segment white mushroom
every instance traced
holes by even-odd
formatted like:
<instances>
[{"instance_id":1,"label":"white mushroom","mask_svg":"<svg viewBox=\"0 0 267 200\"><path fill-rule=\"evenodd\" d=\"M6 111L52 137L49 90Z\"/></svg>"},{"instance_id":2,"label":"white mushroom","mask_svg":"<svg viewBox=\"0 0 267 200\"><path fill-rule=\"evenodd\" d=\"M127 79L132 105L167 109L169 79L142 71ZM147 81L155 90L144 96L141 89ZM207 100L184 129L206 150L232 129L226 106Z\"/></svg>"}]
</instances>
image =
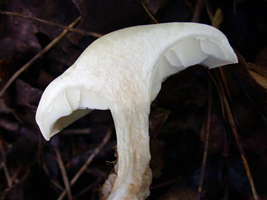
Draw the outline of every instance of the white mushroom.
<instances>
[{"instance_id":1,"label":"white mushroom","mask_svg":"<svg viewBox=\"0 0 267 200\"><path fill-rule=\"evenodd\" d=\"M150 193L149 188L153 177L149 166L150 158L148 124L151 103L156 97L160 90L162 82L169 76L185 69L190 66L198 64L211 68L237 62L237 58L226 37L219 30L207 25L192 23L165 23L167 24L147 25L128 28L113 32L102 37L91 44L68 70L52 82L46 89L39 104L36 115L36 120L44 137L48 139L79 118L85 115L92 109L110 109L114 120L117 137L117 143L118 161L115 167L115 173L111 174L102 188L103 199L114 200L139 200L147 198Z\"/></svg>"}]
</instances>

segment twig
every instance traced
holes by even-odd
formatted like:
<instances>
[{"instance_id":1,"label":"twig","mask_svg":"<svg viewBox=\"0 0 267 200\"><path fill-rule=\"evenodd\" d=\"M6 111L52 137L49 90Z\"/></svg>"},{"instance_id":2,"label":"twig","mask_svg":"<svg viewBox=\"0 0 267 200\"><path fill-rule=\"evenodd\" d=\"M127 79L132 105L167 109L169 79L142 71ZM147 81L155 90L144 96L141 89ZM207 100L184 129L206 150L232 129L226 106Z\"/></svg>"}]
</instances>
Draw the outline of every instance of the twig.
<instances>
[{"instance_id":1,"label":"twig","mask_svg":"<svg viewBox=\"0 0 267 200\"><path fill-rule=\"evenodd\" d=\"M65 36L68 32L68 30L64 30L62 33L51 42L40 52L35 56L28 62L15 73L8 81L5 85L0 93L0 96L1 98L4 93L15 80L17 77L29 67L38 59L42 56L49 50ZM75 26L81 20L81 16L79 16L76 20L69 25L71 28Z\"/></svg>"},{"instance_id":2,"label":"twig","mask_svg":"<svg viewBox=\"0 0 267 200\"><path fill-rule=\"evenodd\" d=\"M42 19L34 17L28 16L21 14L12 12L4 11L0 11L0 14L3 15L13 16L22 18L26 19L43 23L48 24L54 26L61 27L59 28L65 29L69 31L85 35L89 35L98 38L104 35L97 33L83 30L79 29L77 29L63 25L52 22Z\"/></svg>"},{"instance_id":3,"label":"twig","mask_svg":"<svg viewBox=\"0 0 267 200\"><path fill-rule=\"evenodd\" d=\"M201 176L199 182L199 186L197 196L197 200L200 200L201 198L203 184L204 180L205 172L207 157L208 150L209 144L210 127L211 119L212 104L212 93L211 82L209 82L209 95L208 108L207 113L206 124L203 125L205 128L202 130L206 132L206 134L204 146L204 150L202 162L201 171Z\"/></svg>"},{"instance_id":4,"label":"twig","mask_svg":"<svg viewBox=\"0 0 267 200\"><path fill-rule=\"evenodd\" d=\"M210 21L212 22L214 17L214 13L209 3L209 0L205 0L205 7L207 12L209 16Z\"/></svg>"},{"instance_id":5,"label":"twig","mask_svg":"<svg viewBox=\"0 0 267 200\"><path fill-rule=\"evenodd\" d=\"M3 193L2 194L1 200L4 200L5 198L6 193L13 189L14 188L25 180L29 174L30 170L30 167L28 167L25 174L24 175L20 180L18 180L20 181L15 184L5 189Z\"/></svg>"},{"instance_id":6,"label":"twig","mask_svg":"<svg viewBox=\"0 0 267 200\"><path fill-rule=\"evenodd\" d=\"M221 91L223 95L224 106L225 106L228 118L230 124L234 135L236 140L237 145L243 161L247 174L251 187L253 194L255 200L259 200L259 199L254 182L252 176L247 160L245 153L242 146L238 131L235 123L234 118L231 111L227 98L223 89L222 87L221 90ZM224 84L226 92L230 98L230 92L226 84L226 81L224 73L222 69L220 68L219 67L219 71L221 75L223 84Z\"/></svg>"},{"instance_id":7,"label":"twig","mask_svg":"<svg viewBox=\"0 0 267 200\"><path fill-rule=\"evenodd\" d=\"M93 189L93 188L97 187L97 186L100 182L102 179L100 176L96 181L85 188L74 197L74 199L78 199L88 191Z\"/></svg>"},{"instance_id":8,"label":"twig","mask_svg":"<svg viewBox=\"0 0 267 200\"><path fill-rule=\"evenodd\" d=\"M234 11L234 15L236 15L236 0L234 0L233 3Z\"/></svg>"},{"instance_id":9,"label":"twig","mask_svg":"<svg viewBox=\"0 0 267 200\"><path fill-rule=\"evenodd\" d=\"M66 135L81 134L86 134L86 135L91 133L91 128L85 128L81 129L69 129L62 131L61 135Z\"/></svg>"},{"instance_id":10,"label":"twig","mask_svg":"<svg viewBox=\"0 0 267 200\"><path fill-rule=\"evenodd\" d=\"M74 199L72 197L70 186L69 180L67 175L65 167L60 153L56 147L55 149L56 156L57 158L57 162L58 162L61 173L63 180L67 193L69 200L70 200Z\"/></svg>"},{"instance_id":11,"label":"twig","mask_svg":"<svg viewBox=\"0 0 267 200\"><path fill-rule=\"evenodd\" d=\"M88 167L85 172L90 175L93 176L97 177L106 178L107 176L107 174L102 171L98 169L97 168L93 170L92 169L88 169Z\"/></svg>"},{"instance_id":12,"label":"twig","mask_svg":"<svg viewBox=\"0 0 267 200\"><path fill-rule=\"evenodd\" d=\"M151 186L151 190L153 190L168 186L173 184L177 182L182 180L182 177L177 177L179 178L176 178L172 180L168 181L164 183L161 183L157 185L153 186Z\"/></svg>"},{"instance_id":13,"label":"twig","mask_svg":"<svg viewBox=\"0 0 267 200\"><path fill-rule=\"evenodd\" d=\"M55 186L56 187L62 191L64 190L64 189L57 181L52 179L51 177L50 180ZM49 171L45 163L42 164L42 165L45 172L48 176L49 178L50 175Z\"/></svg>"},{"instance_id":14,"label":"twig","mask_svg":"<svg viewBox=\"0 0 267 200\"><path fill-rule=\"evenodd\" d=\"M87 160L86 162L77 173L73 178L71 181L71 185L73 185L78 179L81 175L86 169L91 162L92 162L94 158L102 149L106 144L110 138L112 131L110 127L106 134L102 142L95 150Z\"/></svg>"},{"instance_id":15,"label":"twig","mask_svg":"<svg viewBox=\"0 0 267 200\"><path fill-rule=\"evenodd\" d=\"M140 2L140 3L146 12L153 21L154 23L158 24L159 23L155 18L150 12L147 8L143 1Z\"/></svg>"},{"instance_id":16,"label":"twig","mask_svg":"<svg viewBox=\"0 0 267 200\"><path fill-rule=\"evenodd\" d=\"M214 78L210 71L208 69L207 71L210 77L218 92L220 100L222 113L223 118L225 121L226 117L224 105L222 94L220 88L222 88L222 84L220 80L218 84L217 83ZM209 3L209 0L205 0L205 4L206 10L209 16L211 22L213 25L214 21L215 17L214 18L214 13ZM219 75L217 70L215 70L215 74L219 80ZM216 13L215 14L216 16ZM217 14L218 16L218 13Z\"/></svg>"},{"instance_id":17,"label":"twig","mask_svg":"<svg viewBox=\"0 0 267 200\"><path fill-rule=\"evenodd\" d=\"M226 184L225 191L224 200L227 200L229 191L228 192L227 177L229 165L228 157L229 155L229 143L226 130L225 132L224 130L223 139L223 145L224 143L223 150L222 154L224 158L224 160L223 179ZM223 120L224 122L226 121L226 117L224 104L222 95L220 87L221 88L223 88L221 81L216 82L215 79L219 81L220 77L217 70L213 71L215 72L215 78L213 76L209 70L208 69L208 73L215 86L217 90L218 95L219 93L221 107Z\"/></svg>"},{"instance_id":18,"label":"twig","mask_svg":"<svg viewBox=\"0 0 267 200\"><path fill-rule=\"evenodd\" d=\"M4 150L3 145L3 141L1 137L0 138L0 150L3 160L1 163L3 169L7 180L8 187L11 187L12 185L12 181L6 165L5 162L6 164L6 159Z\"/></svg>"},{"instance_id":19,"label":"twig","mask_svg":"<svg viewBox=\"0 0 267 200\"><path fill-rule=\"evenodd\" d=\"M15 172L11 178L11 181L12 183L15 182L15 181L17 178L21 170L21 167L18 167Z\"/></svg>"},{"instance_id":20,"label":"twig","mask_svg":"<svg viewBox=\"0 0 267 200\"><path fill-rule=\"evenodd\" d=\"M12 186L12 182L7 168L4 162L1 162L1 165L4 171L5 176L7 181L8 187L11 187Z\"/></svg>"},{"instance_id":21,"label":"twig","mask_svg":"<svg viewBox=\"0 0 267 200\"><path fill-rule=\"evenodd\" d=\"M157 127L157 129L156 129L152 140L151 143L153 143L157 140L155 140L158 134L162 128L164 124L169 116L171 112L169 111L168 111L163 114L164 116L164 117Z\"/></svg>"},{"instance_id":22,"label":"twig","mask_svg":"<svg viewBox=\"0 0 267 200\"><path fill-rule=\"evenodd\" d=\"M39 134L37 135L39 136L38 139L38 143L37 158L37 162L41 167L42 161L42 154L41 156L42 152L42 143L43 145L42 140L42 134L41 134L39 129L36 127L38 131Z\"/></svg>"},{"instance_id":23,"label":"twig","mask_svg":"<svg viewBox=\"0 0 267 200\"><path fill-rule=\"evenodd\" d=\"M223 98L221 93L220 90L219 86L215 80L213 76L209 70L207 70L208 73L218 92L220 100L221 107L222 111L223 118L225 119L225 110L223 104ZM216 72L218 71L215 71L216 76L217 75ZM220 82L219 83L220 85Z\"/></svg>"},{"instance_id":24,"label":"twig","mask_svg":"<svg viewBox=\"0 0 267 200\"><path fill-rule=\"evenodd\" d=\"M200 15L201 15L204 2L204 0L197 0L195 4L194 10L193 13L191 20L191 22L199 22L200 20Z\"/></svg>"},{"instance_id":25,"label":"twig","mask_svg":"<svg viewBox=\"0 0 267 200\"><path fill-rule=\"evenodd\" d=\"M98 153L99 153L109 140L112 132L111 128L109 128L102 142L101 143L94 151L84 164L72 179L70 183L71 186L75 184L76 180L77 181L87 168L88 166L93 160ZM59 197L58 200L62 200L66 194L66 190L64 190Z\"/></svg>"}]
</instances>

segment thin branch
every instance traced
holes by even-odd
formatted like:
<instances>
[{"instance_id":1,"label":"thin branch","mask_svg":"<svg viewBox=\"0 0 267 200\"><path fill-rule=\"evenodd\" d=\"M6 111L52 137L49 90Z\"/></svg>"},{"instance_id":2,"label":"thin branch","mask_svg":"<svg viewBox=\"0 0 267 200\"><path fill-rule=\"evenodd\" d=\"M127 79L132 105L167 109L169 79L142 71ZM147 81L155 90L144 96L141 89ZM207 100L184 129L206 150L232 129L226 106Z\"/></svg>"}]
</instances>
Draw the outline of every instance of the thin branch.
<instances>
[{"instance_id":1,"label":"thin branch","mask_svg":"<svg viewBox=\"0 0 267 200\"><path fill-rule=\"evenodd\" d=\"M162 183L159 184L154 186L151 186L151 190L153 190L168 186L175 184L177 182L182 180L182 177L178 177L178 178L173 179L169 181Z\"/></svg>"},{"instance_id":2,"label":"thin branch","mask_svg":"<svg viewBox=\"0 0 267 200\"><path fill-rule=\"evenodd\" d=\"M225 110L223 104L223 99L220 89L220 87L223 87L219 84L221 84L220 80L218 85L210 71L208 69L207 71L210 77L218 92L220 100L222 112L222 114L225 121ZM205 0L205 4L206 10L209 16L211 23L213 23L214 19L214 13L209 3L209 0ZM219 74L218 76L218 71L215 70L215 74L218 78Z\"/></svg>"},{"instance_id":3,"label":"thin branch","mask_svg":"<svg viewBox=\"0 0 267 200\"><path fill-rule=\"evenodd\" d=\"M16 79L19 75L27 69L38 59L42 56L56 44L69 32L68 30L64 30L62 33L51 42L40 52L35 56L28 62L15 73L8 81L5 85L0 93L0 96L1 98L4 93L9 87ZM78 23L81 19L81 16L79 16L76 20L69 25L71 28L78 24Z\"/></svg>"},{"instance_id":4,"label":"thin branch","mask_svg":"<svg viewBox=\"0 0 267 200\"><path fill-rule=\"evenodd\" d=\"M74 199L78 199L83 195L90 190L91 190L97 187L97 186L102 180L102 179L100 176L96 181L85 188L74 197Z\"/></svg>"},{"instance_id":5,"label":"thin branch","mask_svg":"<svg viewBox=\"0 0 267 200\"><path fill-rule=\"evenodd\" d=\"M219 95L220 101L222 112L223 119L225 119L225 110L223 104L223 98L221 93L220 90L219 86L215 80L213 76L209 70L207 70L208 73L211 79L217 90ZM215 71L216 76L217 75L216 72L218 71ZM220 82L219 83L220 85Z\"/></svg>"},{"instance_id":6,"label":"thin branch","mask_svg":"<svg viewBox=\"0 0 267 200\"><path fill-rule=\"evenodd\" d=\"M42 143L43 145L42 140L42 133L41 135L39 129L37 129L39 134L38 135L38 143L37 158L37 162L40 166L42 163L42 159L41 161L42 155L41 156L42 153Z\"/></svg>"},{"instance_id":7,"label":"thin branch","mask_svg":"<svg viewBox=\"0 0 267 200\"><path fill-rule=\"evenodd\" d=\"M30 170L30 167L28 167L23 177L15 184L5 189L3 193L2 194L1 200L4 200L5 198L6 193L7 193L14 188L20 184L26 179L29 174Z\"/></svg>"},{"instance_id":8,"label":"thin branch","mask_svg":"<svg viewBox=\"0 0 267 200\"><path fill-rule=\"evenodd\" d=\"M109 140L112 132L111 128L109 128L106 134L101 143L94 151L84 164L72 179L70 183L70 184L72 187L84 172L87 168L88 166L93 160L98 153L99 155L99 153L107 143ZM64 190L59 197L58 200L62 200L66 194L66 190Z\"/></svg>"},{"instance_id":9,"label":"thin branch","mask_svg":"<svg viewBox=\"0 0 267 200\"><path fill-rule=\"evenodd\" d=\"M62 131L61 136L64 135L64 136L68 135L79 134L79 135L84 134L86 135L91 133L91 128L84 128L82 129L69 129Z\"/></svg>"},{"instance_id":10,"label":"thin branch","mask_svg":"<svg viewBox=\"0 0 267 200\"><path fill-rule=\"evenodd\" d=\"M86 162L77 173L73 178L71 181L71 185L72 185L78 180L81 175L86 169L88 166L93 160L98 153L99 155L99 153L106 144L110 138L112 131L110 127L106 134L101 144L98 146L87 160Z\"/></svg>"},{"instance_id":11,"label":"thin branch","mask_svg":"<svg viewBox=\"0 0 267 200\"><path fill-rule=\"evenodd\" d=\"M171 112L172 111L165 111L167 112L163 113L164 116L162 120L157 127L157 129L155 131L153 138L151 142L153 144L156 140L156 138L163 126L169 116Z\"/></svg>"},{"instance_id":12,"label":"thin branch","mask_svg":"<svg viewBox=\"0 0 267 200\"><path fill-rule=\"evenodd\" d=\"M5 163L3 162L1 162L1 165L4 171L4 172L7 182L8 187L11 187L12 186L12 182L7 168Z\"/></svg>"},{"instance_id":13,"label":"thin branch","mask_svg":"<svg viewBox=\"0 0 267 200\"><path fill-rule=\"evenodd\" d=\"M60 190L63 191L64 189L57 181L51 178L50 179L50 180L54 185L56 187ZM44 170L48 177L50 177L50 174L48 169L45 163L42 164Z\"/></svg>"},{"instance_id":14,"label":"thin branch","mask_svg":"<svg viewBox=\"0 0 267 200\"><path fill-rule=\"evenodd\" d=\"M203 156L201 170L201 176L199 182L199 186L197 196L197 200L200 200L201 198L203 184L204 180L206 164L208 151L209 143L210 129L211 119L212 103L213 105L212 98L212 93L211 82L209 82L209 93L208 108L206 116L206 124L202 125L205 127L202 130L207 133L204 135L206 135L205 139L204 148Z\"/></svg>"},{"instance_id":15,"label":"thin branch","mask_svg":"<svg viewBox=\"0 0 267 200\"><path fill-rule=\"evenodd\" d=\"M233 3L234 11L234 15L236 15L236 0L234 0Z\"/></svg>"},{"instance_id":16,"label":"thin branch","mask_svg":"<svg viewBox=\"0 0 267 200\"><path fill-rule=\"evenodd\" d=\"M156 25L157 24L159 23L155 18L150 12L147 8L143 1L140 2L140 3L146 12Z\"/></svg>"},{"instance_id":17,"label":"thin branch","mask_svg":"<svg viewBox=\"0 0 267 200\"><path fill-rule=\"evenodd\" d=\"M106 178L107 176L107 174L106 173L102 171L97 168L93 169L94 170L90 169L87 168L85 172L90 175L93 176L97 177L97 178L101 177L102 178Z\"/></svg>"},{"instance_id":18,"label":"thin branch","mask_svg":"<svg viewBox=\"0 0 267 200\"><path fill-rule=\"evenodd\" d=\"M15 172L11 178L11 181L12 183L15 182L21 170L21 167L18 167Z\"/></svg>"},{"instance_id":19,"label":"thin branch","mask_svg":"<svg viewBox=\"0 0 267 200\"><path fill-rule=\"evenodd\" d=\"M18 17L26 19L43 23L48 24L54 26L61 27L59 28L65 29L69 31L85 35L89 35L98 38L104 35L97 33L83 30L79 29L77 29L63 25L52 22L42 19L34 17L28 16L21 14L12 12L4 11L0 11L0 15L6 15L11 16Z\"/></svg>"},{"instance_id":20,"label":"thin branch","mask_svg":"<svg viewBox=\"0 0 267 200\"><path fill-rule=\"evenodd\" d=\"M214 17L214 13L210 5L209 0L205 0L205 7L209 17L210 21L212 22Z\"/></svg>"},{"instance_id":21,"label":"thin branch","mask_svg":"<svg viewBox=\"0 0 267 200\"><path fill-rule=\"evenodd\" d=\"M12 186L12 182L11 177L8 171L8 169L6 165L6 159L5 152L3 146L3 141L1 137L0 139L0 150L3 160L1 163L1 165L4 171L5 175L5 176L7 180L8 187L11 187Z\"/></svg>"},{"instance_id":22,"label":"thin branch","mask_svg":"<svg viewBox=\"0 0 267 200\"><path fill-rule=\"evenodd\" d=\"M224 106L225 106L228 118L230 124L234 135L236 140L236 143L237 145L243 161L247 174L251 187L253 194L255 200L259 200L258 194L253 180L252 176L247 160L244 150L242 146L238 131L235 123L233 115L230 108L229 103L227 99L226 95L222 87L221 90L221 91L223 95ZM226 92L230 98L230 92L226 84L226 81L224 73L222 69L220 68L219 67L219 71L221 75L223 84L224 84Z\"/></svg>"},{"instance_id":23,"label":"thin branch","mask_svg":"<svg viewBox=\"0 0 267 200\"><path fill-rule=\"evenodd\" d=\"M70 186L69 180L67 175L65 167L60 153L56 147L55 149L56 156L57 158L57 162L58 162L61 173L63 180L67 193L69 200L70 200L74 199L72 197Z\"/></svg>"},{"instance_id":24,"label":"thin branch","mask_svg":"<svg viewBox=\"0 0 267 200\"><path fill-rule=\"evenodd\" d=\"M194 10L193 13L191 20L191 22L199 22L200 20L200 15L201 15L204 3L204 0L197 0L195 4Z\"/></svg>"}]
</instances>

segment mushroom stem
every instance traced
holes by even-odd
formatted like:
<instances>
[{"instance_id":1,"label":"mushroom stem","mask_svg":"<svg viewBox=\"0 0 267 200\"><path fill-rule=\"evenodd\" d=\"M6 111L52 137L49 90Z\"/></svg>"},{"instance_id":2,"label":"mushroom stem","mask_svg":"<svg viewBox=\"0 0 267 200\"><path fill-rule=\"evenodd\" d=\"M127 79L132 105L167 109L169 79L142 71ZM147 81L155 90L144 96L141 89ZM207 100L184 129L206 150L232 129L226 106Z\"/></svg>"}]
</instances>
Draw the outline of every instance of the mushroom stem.
<instances>
[{"instance_id":1,"label":"mushroom stem","mask_svg":"<svg viewBox=\"0 0 267 200\"><path fill-rule=\"evenodd\" d=\"M118 200L122 199L125 200L129 199L134 200L139 200L144 199L150 194L149 187L151 183L152 177L151 168L150 170L149 164L151 157L149 147L148 119L150 107L146 108L136 106L132 106L129 108L124 108L116 109L111 110L113 116L114 122L116 128L117 140L117 144L118 160L117 165L115 168L118 173L117 174L115 182L110 180L105 183L106 184L113 182L113 185L109 188L112 189L108 193L111 193L107 200ZM111 176L110 179L114 178L114 176ZM102 199L106 199L105 195ZM106 188L104 184L103 189ZM108 192L106 190L103 194Z\"/></svg>"}]
</instances>

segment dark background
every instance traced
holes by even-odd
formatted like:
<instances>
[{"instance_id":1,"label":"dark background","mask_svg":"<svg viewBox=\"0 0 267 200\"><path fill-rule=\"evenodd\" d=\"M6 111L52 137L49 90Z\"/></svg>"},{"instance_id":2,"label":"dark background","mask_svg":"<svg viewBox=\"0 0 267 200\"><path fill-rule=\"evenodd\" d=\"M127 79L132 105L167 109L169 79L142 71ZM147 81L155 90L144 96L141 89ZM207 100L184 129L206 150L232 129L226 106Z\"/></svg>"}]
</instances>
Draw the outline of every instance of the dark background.
<instances>
[{"instance_id":1,"label":"dark background","mask_svg":"<svg viewBox=\"0 0 267 200\"><path fill-rule=\"evenodd\" d=\"M151 106L150 125L152 159L151 164L154 177L151 188L150 200L180 199L187 200L196 199L201 173L205 136L209 132L206 169L204 178L202 200L235 199L248 200L253 198L247 173L237 145L242 144L260 200L267 199L267 93L267 58L266 38L267 0L219 0L215 1L175 0L109 0L0 0L0 9L46 20L67 26L80 16L83 18L75 28L104 34L129 26L155 23L145 10L146 7L159 23L170 22L183 22L194 21L207 24L220 24L220 30L224 32L233 48L238 52L239 64L222 67L220 71L214 68L208 72L203 66L194 66L170 78L164 82L160 93ZM73 199L99 199L97 190L105 180L113 167L116 140L115 132L110 111L95 111L71 125L48 142L43 139L35 122L35 111L42 93L46 86L69 67L89 44L95 40L93 36L70 32L35 62L16 79L0 99L0 195L2 199L18 200L23 199L28 200L57 199L65 188L56 151L61 155L69 180L71 180L88 158L101 143L109 128L112 127L112 135L108 142L71 188ZM2 89L12 75L37 54L64 30L60 28L40 22L0 14L0 85ZM220 97L227 97L240 140L236 142L225 106ZM218 7L223 13L217 18L212 18ZM221 84L225 94L217 87ZM205 125L210 120L209 126Z\"/></svg>"}]
</instances>

